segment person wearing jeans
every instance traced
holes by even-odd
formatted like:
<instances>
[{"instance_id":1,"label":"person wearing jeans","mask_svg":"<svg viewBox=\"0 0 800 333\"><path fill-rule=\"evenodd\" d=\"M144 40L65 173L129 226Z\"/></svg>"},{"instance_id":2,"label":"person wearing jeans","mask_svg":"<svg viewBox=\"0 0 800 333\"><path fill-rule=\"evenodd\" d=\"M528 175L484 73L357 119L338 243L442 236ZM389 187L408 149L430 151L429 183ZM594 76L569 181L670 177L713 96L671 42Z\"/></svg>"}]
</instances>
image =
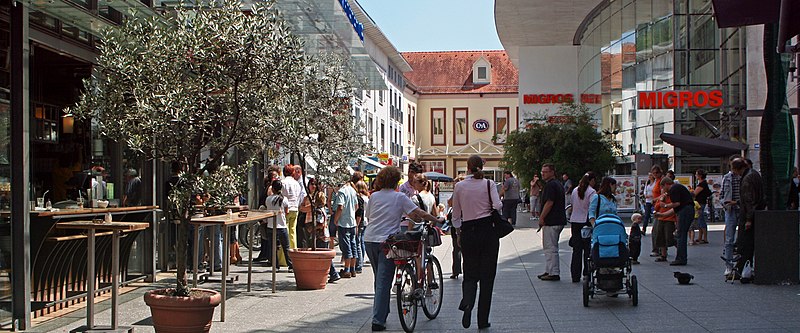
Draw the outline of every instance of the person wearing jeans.
<instances>
[{"instance_id":1,"label":"person wearing jeans","mask_svg":"<svg viewBox=\"0 0 800 333\"><path fill-rule=\"evenodd\" d=\"M365 248L371 264L374 277L374 293L372 317L372 331L381 331L386 330L386 322L390 307L391 291L395 268L394 261L385 257L380 244L385 241L392 235L400 231L401 218L404 214L414 220L425 220L437 222L441 222L441 220L420 209L403 193L396 191L401 175L400 169L393 166L387 166L379 172L373 185L375 191L366 205L365 218L370 222L364 233Z\"/></svg>"},{"instance_id":2,"label":"person wearing jeans","mask_svg":"<svg viewBox=\"0 0 800 333\"><path fill-rule=\"evenodd\" d=\"M725 233L723 259L726 267L724 275L728 276L732 273L734 266L734 247L736 239L737 227L740 214L739 206L740 198L740 176L730 171L723 176L723 182L721 192L721 200L725 212L724 216L725 226ZM730 164L739 156L733 156L729 161Z\"/></svg>"},{"instance_id":3,"label":"person wearing jeans","mask_svg":"<svg viewBox=\"0 0 800 333\"><path fill-rule=\"evenodd\" d=\"M674 182L670 177L664 177L661 181L662 189L668 193L671 203L665 205L666 208L673 208L677 216L677 252L675 260L669 264L673 266L687 265L687 254L688 232L694 218L694 203L691 192L684 186Z\"/></svg>"}]
</instances>

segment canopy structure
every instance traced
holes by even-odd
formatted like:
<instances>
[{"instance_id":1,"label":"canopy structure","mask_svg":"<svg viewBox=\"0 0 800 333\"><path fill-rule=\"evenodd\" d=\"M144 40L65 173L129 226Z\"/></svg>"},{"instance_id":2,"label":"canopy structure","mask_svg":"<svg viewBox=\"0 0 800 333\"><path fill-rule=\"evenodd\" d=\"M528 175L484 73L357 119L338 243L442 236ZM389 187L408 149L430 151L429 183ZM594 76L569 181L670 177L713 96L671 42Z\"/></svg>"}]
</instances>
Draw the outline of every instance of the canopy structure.
<instances>
[{"instance_id":1,"label":"canopy structure","mask_svg":"<svg viewBox=\"0 0 800 333\"><path fill-rule=\"evenodd\" d=\"M453 178L444 174L437 172L436 172L430 171L432 172L428 172L424 173L427 179L433 181L452 182Z\"/></svg>"},{"instance_id":2,"label":"canopy structure","mask_svg":"<svg viewBox=\"0 0 800 333\"><path fill-rule=\"evenodd\" d=\"M659 136L663 141L685 151L707 157L721 157L740 153L748 147L743 143L715 138L697 137L697 136L673 134L669 133L663 133Z\"/></svg>"}]
</instances>

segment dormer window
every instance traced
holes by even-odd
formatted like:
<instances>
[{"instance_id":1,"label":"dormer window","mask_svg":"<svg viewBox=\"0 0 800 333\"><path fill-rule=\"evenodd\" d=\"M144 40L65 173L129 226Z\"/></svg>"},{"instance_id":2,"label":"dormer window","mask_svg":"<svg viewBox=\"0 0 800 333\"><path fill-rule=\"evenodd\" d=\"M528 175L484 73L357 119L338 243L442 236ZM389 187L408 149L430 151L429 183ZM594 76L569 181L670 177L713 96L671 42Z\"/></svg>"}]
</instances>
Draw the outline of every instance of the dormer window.
<instances>
[{"instance_id":1,"label":"dormer window","mask_svg":"<svg viewBox=\"0 0 800 333\"><path fill-rule=\"evenodd\" d=\"M491 81L491 65L482 55L473 65L473 84L489 84Z\"/></svg>"}]
</instances>

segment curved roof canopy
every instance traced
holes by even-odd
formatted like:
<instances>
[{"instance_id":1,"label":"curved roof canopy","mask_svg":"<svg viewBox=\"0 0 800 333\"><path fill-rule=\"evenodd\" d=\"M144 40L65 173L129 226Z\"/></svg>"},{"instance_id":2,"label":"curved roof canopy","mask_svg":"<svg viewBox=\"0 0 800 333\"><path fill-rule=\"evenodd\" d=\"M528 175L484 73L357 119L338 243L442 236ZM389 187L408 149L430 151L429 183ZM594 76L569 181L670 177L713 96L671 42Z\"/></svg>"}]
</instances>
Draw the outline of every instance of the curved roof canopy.
<instances>
[{"instance_id":1,"label":"curved roof canopy","mask_svg":"<svg viewBox=\"0 0 800 333\"><path fill-rule=\"evenodd\" d=\"M520 47L537 46L546 46L573 45L573 39L579 27L589 13L604 0L566 0L562 1L542 0L495 0L495 22L498 35L505 49L513 62L517 64Z\"/></svg>"}]
</instances>

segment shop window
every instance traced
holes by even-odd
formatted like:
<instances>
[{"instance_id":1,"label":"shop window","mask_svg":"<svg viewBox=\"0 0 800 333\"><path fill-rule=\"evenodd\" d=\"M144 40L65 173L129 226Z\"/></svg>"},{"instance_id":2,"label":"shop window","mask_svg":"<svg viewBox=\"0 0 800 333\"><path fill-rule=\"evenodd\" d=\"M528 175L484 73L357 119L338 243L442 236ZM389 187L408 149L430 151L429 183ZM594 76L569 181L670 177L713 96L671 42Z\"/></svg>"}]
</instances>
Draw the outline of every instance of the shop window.
<instances>
[{"instance_id":1,"label":"shop window","mask_svg":"<svg viewBox=\"0 0 800 333\"><path fill-rule=\"evenodd\" d=\"M33 139L42 142L57 143L59 140L59 133L60 109L51 105L37 104L33 106L34 115L33 124L34 128Z\"/></svg>"},{"instance_id":2,"label":"shop window","mask_svg":"<svg viewBox=\"0 0 800 333\"><path fill-rule=\"evenodd\" d=\"M495 135L494 142L500 144L504 143L508 134L509 130L508 122L509 112L509 108L494 108L495 128Z\"/></svg>"},{"instance_id":3,"label":"shop window","mask_svg":"<svg viewBox=\"0 0 800 333\"><path fill-rule=\"evenodd\" d=\"M445 134L445 109L431 109L431 117L432 145L446 145Z\"/></svg>"},{"instance_id":4,"label":"shop window","mask_svg":"<svg viewBox=\"0 0 800 333\"><path fill-rule=\"evenodd\" d=\"M663 142L660 136L663 132L664 134L664 123L660 123L658 124L654 124L653 127L653 144L654 148L659 147L663 145Z\"/></svg>"},{"instance_id":5,"label":"shop window","mask_svg":"<svg viewBox=\"0 0 800 333\"><path fill-rule=\"evenodd\" d=\"M434 172L445 173L445 161L441 160L436 160L438 161L422 161L420 162L424 168L425 172Z\"/></svg>"},{"instance_id":6,"label":"shop window","mask_svg":"<svg viewBox=\"0 0 800 333\"><path fill-rule=\"evenodd\" d=\"M464 108L458 108L454 110L454 132L454 145L463 145L468 143L468 109Z\"/></svg>"}]
</instances>

